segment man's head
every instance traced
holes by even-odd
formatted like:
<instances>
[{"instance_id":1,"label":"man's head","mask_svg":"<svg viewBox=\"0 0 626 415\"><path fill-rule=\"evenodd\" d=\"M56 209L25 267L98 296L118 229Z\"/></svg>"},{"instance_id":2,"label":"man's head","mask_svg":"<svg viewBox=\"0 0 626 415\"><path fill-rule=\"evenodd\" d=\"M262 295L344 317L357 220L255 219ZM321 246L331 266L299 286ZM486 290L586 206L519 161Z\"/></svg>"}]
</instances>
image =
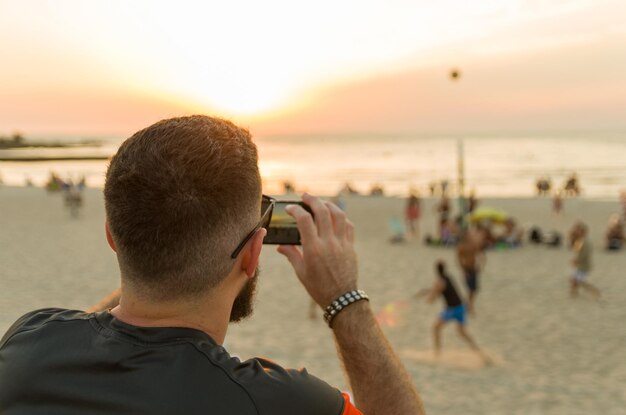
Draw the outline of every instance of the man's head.
<instances>
[{"instance_id":1,"label":"man's head","mask_svg":"<svg viewBox=\"0 0 626 415\"><path fill-rule=\"evenodd\" d=\"M164 120L138 132L123 143L109 165L104 192L108 226L115 245L124 283L144 297L155 301L189 299L199 296L223 281L233 268L235 261L230 255L241 240L255 226L259 219L261 197L261 182L257 164L258 160L257 151L248 132L225 120L203 116L192 116Z\"/></svg>"}]
</instances>

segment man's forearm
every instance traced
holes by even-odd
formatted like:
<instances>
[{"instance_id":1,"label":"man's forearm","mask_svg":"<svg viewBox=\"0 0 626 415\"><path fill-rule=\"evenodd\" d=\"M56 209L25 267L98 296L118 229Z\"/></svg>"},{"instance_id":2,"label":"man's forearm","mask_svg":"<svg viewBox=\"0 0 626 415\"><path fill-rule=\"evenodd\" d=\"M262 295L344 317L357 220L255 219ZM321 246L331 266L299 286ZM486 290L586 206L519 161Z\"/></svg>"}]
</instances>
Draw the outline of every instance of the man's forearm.
<instances>
[{"instance_id":1,"label":"man's forearm","mask_svg":"<svg viewBox=\"0 0 626 415\"><path fill-rule=\"evenodd\" d=\"M423 415L421 401L407 374L385 338L375 319L368 302L358 301L344 309L334 318L332 325L341 358L344 364L358 407L367 415ZM300 280L316 303L323 307L339 293L354 290L358 285L358 264L354 244L354 226L336 205L324 202L305 193L302 200L312 209L315 218L301 206L293 205L286 208L287 213L295 218L301 236L302 250L290 245L282 245L277 249L288 258Z\"/></svg>"},{"instance_id":2,"label":"man's forearm","mask_svg":"<svg viewBox=\"0 0 626 415\"><path fill-rule=\"evenodd\" d=\"M332 325L339 353L344 364L358 408L366 415L395 415L399 414L408 415L423 415L424 411L421 400L408 374L382 332L367 301L361 301L351 305L336 316Z\"/></svg>"}]
</instances>

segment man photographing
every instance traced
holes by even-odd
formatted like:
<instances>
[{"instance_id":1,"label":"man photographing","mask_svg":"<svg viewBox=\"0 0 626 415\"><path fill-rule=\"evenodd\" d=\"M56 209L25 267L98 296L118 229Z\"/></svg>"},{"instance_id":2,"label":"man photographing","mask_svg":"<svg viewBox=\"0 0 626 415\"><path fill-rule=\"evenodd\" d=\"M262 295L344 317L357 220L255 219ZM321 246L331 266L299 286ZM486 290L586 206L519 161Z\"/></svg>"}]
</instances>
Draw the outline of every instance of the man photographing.
<instances>
[{"instance_id":1,"label":"man photographing","mask_svg":"<svg viewBox=\"0 0 626 415\"><path fill-rule=\"evenodd\" d=\"M89 313L73 310L47 309L31 312L20 318L0 341L0 414L170 414L174 413L249 414L361 414L423 414L422 404L411 380L377 324L364 292L358 290L357 257L354 248L354 227L341 210L310 195L302 197L316 219L300 206L290 206L286 211L296 219L303 247L281 245L278 251L288 258L301 282L315 302L324 309L359 410L337 390L303 370L286 369L261 357L241 362L222 348L229 322L240 320L251 313L259 258L273 202L262 196L257 151L248 132L225 120L201 116L166 119L140 131L124 142L108 167L104 192L106 215L106 239L118 257L121 279L120 303L110 310Z\"/></svg>"}]
</instances>

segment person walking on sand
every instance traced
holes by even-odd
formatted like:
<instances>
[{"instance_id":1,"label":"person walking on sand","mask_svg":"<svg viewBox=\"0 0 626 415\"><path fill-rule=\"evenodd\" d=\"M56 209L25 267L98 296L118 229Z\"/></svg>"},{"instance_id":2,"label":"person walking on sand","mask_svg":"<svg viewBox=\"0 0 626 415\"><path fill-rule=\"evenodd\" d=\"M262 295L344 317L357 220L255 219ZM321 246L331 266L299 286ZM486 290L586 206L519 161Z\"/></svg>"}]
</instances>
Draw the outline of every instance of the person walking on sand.
<instances>
[{"instance_id":1,"label":"person walking on sand","mask_svg":"<svg viewBox=\"0 0 626 415\"><path fill-rule=\"evenodd\" d=\"M558 190L554 193L553 202L553 212L556 216L560 215L563 209L563 201L562 194L560 190Z\"/></svg>"},{"instance_id":2,"label":"person walking on sand","mask_svg":"<svg viewBox=\"0 0 626 415\"><path fill-rule=\"evenodd\" d=\"M457 246L457 257L459 265L463 271L468 292L468 310L471 315L475 315L475 302L477 293L479 289L479 270L484 267L485 261L485 256L483 250L483 244L479 238L479 234L471 230L463 235L460 242Z\"/></svg>"},{"instance_id":3,"label":"person walking on sand","mask_svg":"<svg viewBox=\"0 0 626 415\"><path fill-rule=\"evenodd\" d=\"M592 293L596 298L600 298L600 290L587 281L587 276L591 269L592 263L591 259L592 255L592 246L587 236L588 232L587 226L581 222L577 222L572 229L571 235L573 240L572 247L574 254L572 261L574 269L571 279L571 297L577 297L578 293L578 288L580 287Z\"/></svg>"},{"instance_id":4,"label":"person walking on sand","mask_svg":"<svg viewBox=\"0 0 626 415\"><path fill-rule=\"evenodd\" d=\"M449 198L448 198L447 194L443 193L439 202L435 207L436 210L439 216L438 224L439 234L439 238L440 240L444 239L444 226L449 219L451 207Z\"/></svg>"},{"instance_id":5,"label":"person walking on sand","mask_svg":"<svg viewBox=\"0 0 626 415\"><path fill-rule=\"evenodd\" d=\"M446 266L444 261L440 260L435 263L436 275L436 279L432 288L419 291L415 297L427 296L427 301L432 303L439 297L443 298L445 304L445 308L439 315L433 327L433 336L434 348L436 356L441 355L441 333L444 326L448 323L454 321L457 323L457 332L462 339L468 344L471 349L477 353L486 364L490 364L491 360L478 346L474 339L470 336L466 329L466 306L462 301L454 284L451 278L446 271Z\"/></svg>"},{"instance_id":6,"label":"person walking on sand","mask_svg":"<svg viewBox=\"0 0 626 415\"><path fill-rule=\"evenodd\" d=\"M421 211L420 200L416 192L412 192L407 200L405 212L405 221L407 226L408 232L408 236L412 239L418 237L418 232L419 226L418 222L420 217Z\"/></svg>"},{"instance_id":7,"label":"person walking on sand","mask_svg":"<svg viewBox=\"0 0 626 415\"><path fill-rule=\"evenodd\" d=\"M70 180L69 180L65 189L64 190L64 201L65 205L68 209L72 218L78 218L80 209L83 204L83 199L81 190Z\"/></svg>"},{"instance_id":8,"label":"person walking on sand","mask_svg":"<svg viewBox=\"0 0 626 415\"><path fill-rule=\"evenodd\" d=\"M476 192L475 189L472 189L469 195L467 202L467 214L471 215L476 209L476 208L478 204L478 200L476 196Z\"/></svg>"},{"instance_id":9,"label":"person walking on sand","mask_svg":"<svg viewBox=\"0 0 626 415\"><path fill-rule=\"evenodd\" d=\"M610 217L607 229L606 236L606 250L612 251L616 251L620 250L623 246L626 239L626 235L624 231L624 224L622 218L617 214L615 214Z\"/></svg>"}]
</instances>

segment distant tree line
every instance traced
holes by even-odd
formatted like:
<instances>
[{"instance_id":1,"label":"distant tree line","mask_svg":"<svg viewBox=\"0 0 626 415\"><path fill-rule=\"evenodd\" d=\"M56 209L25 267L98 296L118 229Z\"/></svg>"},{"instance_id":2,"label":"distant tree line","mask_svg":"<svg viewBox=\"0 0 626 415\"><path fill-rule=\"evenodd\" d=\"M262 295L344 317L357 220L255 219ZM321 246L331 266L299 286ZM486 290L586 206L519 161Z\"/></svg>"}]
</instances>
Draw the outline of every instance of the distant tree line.
<instances>
[{"instance_id":1,"label":"distant tree line","mask_svg":"<svg viewBox=\"0 0 626 415\"><path fill-rule=\"evenodd\" d=\"M26 140L23 134L19 132L16 132L9 136L4 136L0 135L0 149L21 148L27 147L32 148L38 147L41 148L63 148L70 147L93 146L99 146L103 143L98 140L86 140L69 142L69 141L64 142L58 141L38 141Z\"/></svg>"},{"instance_id":2,"label":"distant tree line","mask_svg":"<svg viewBox=\"0 0 626 415\"><path fill-rule=\"evenodd\" d=\"M8 137L4 136L0 136L0 148L15 147L21 147L25 146L25 142L24 137L21 133L17 132Z\"/></svg>"}]
</instances>

